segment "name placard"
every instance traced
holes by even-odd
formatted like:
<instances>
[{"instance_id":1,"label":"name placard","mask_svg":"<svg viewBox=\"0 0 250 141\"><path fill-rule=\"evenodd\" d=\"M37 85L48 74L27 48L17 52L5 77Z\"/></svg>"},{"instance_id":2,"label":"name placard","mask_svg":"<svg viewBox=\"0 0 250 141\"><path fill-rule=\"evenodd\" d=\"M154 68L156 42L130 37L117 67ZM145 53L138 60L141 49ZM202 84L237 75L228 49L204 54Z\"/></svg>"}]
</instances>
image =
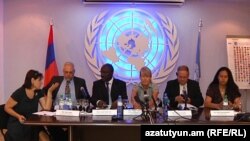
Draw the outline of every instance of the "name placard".
<instances>
[{"instance_id":1,"label":"name placard","mask_svg":"<svg viewBox=\"0 0 250 141\"><path fill-rule=\"evenodd\" d=\"M168 116L172 117L170 116L175 117L192 117L192 113L191 110L172 110L174 111L171 110L169 111L168 112Z\"/></svg>"},{"instance_id":2,"label":"name placard","mask_svg":"<svg viewBox=\"0 0 250 141\"><path fill-rule=\"evenodd\" d=\"M210 116L210 121L233 121L234 120L234 116L212 116L211 118Z\"/></svg>"},{"instance_id":3,"label":"name placard","mask_svg":"<svg viewBox=\"0 0 250 141\"><path fill-rule=\"evenodd\" d=\"M93 109L92 111L93 115L116 115L117 114L117 110L115 109Z\"/></svg>"},{"instance_id":4,"label":"name placard","mask_svg":"<svg viewBox=\"0 0 250 141\"><path fill-rule=\"evenodd\" d=\"M143 112L142 111L141 109L124 109L124 115L139 115Z\"/></svg>"},{"instance_id":5,"label":"name placard","mask_svg":"<svg viewBox=\"0 0 250 141\"><path fill-rule=\"evenodd\" d=\"M210 110L210 113L211 117L214 116L225 116L223 117L227 116L231 116L234 117L235 113L234 110Z\"/></svg>"},{"instance_id":6,"label":"name placard","mask_svg":"<svg viewBox=\"0 0 250 141\"><path fill-rule=\"evenodd\" d=\"M56 119L59 121L65 121L76 122L80 122L80 117L78 116L56 116Z\"/></svg>"},{"instance_id":7,"label":"name placard","mask_svg":"<svg viewBox=\"0 0 250 141\"><path fill-rule=\"evenodd\" d=\"M92 111L93 115L105 115L103 116L115 115L117 114L117 110L115 109L93 109ZM142 111L141 109L124 109L123 113L125 116L128 115L139 115L143 112Z\"/></svg>"},{"instance_id":8,"label":"name placard","mask_svg":"<svg viewBox=\"0 0 250 141\"><path fill-rule=\"evenodd\" d=\"M69 110L56 110L56 116L79 116L79 111Z\"/></svg>"}]
</instances>

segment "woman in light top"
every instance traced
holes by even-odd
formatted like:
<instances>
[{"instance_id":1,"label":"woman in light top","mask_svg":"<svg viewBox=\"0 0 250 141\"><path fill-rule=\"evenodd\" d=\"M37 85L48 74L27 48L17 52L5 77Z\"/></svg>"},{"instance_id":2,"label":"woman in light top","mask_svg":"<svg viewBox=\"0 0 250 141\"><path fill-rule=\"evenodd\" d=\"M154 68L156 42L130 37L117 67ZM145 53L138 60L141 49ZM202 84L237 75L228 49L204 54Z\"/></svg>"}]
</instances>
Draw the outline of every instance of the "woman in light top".
<instances>
[{"instance_id":1,"label":"woman in light top","mask_svg":"<svg viewBox=\"0 0 250 141\"><path fill-rule=\"evenodd\" d=\"M232 73L229 68L225 67L221 67L217 72L214 78L214 79L210 84L207 90L206 95L204 106L209 108L216 109L223 109L223 99L226 97L228 100L228 105L230 109L241 110L241 98L240 100L241 95L238 87L234 81L233 78Z\"/></svg>"},{"instance_id":2,"label":"woman in light top","mask_svg":"<svg viewBox=\"0 0 250 141\"><path fill-rule=\"evenodd\" d=\"M159 91L159 90L156 84L152 83L152 74L151 70L147 67L145 67L145 66L141 68L140 73L140 78L141 82L138 84L134 85L133 89L132 90L131 100L132 104L135 109L139 109L143 107L141 106L148 104L149 108L154 108L156 105L156 101L158 97Z\"/></svg>"}]
</instances>

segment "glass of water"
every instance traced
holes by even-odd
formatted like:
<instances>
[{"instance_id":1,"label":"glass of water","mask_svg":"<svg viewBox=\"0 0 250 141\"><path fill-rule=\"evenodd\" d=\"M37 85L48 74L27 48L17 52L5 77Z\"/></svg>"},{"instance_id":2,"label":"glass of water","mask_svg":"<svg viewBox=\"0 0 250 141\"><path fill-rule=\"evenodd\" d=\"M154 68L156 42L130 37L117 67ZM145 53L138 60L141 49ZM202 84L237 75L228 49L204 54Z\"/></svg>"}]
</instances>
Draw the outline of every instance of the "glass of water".
<instances>
[{"instance_id":1,"label":"glass of water","mask_svg":"<svg viewBox=\"0 0 250 141\"><path fill-rule=\"evenodd\" d=\"M87 109L89 106L89 100L87 99L82 99L82 106L85 114L87 114Z\"/></svg>"}]
</instances>

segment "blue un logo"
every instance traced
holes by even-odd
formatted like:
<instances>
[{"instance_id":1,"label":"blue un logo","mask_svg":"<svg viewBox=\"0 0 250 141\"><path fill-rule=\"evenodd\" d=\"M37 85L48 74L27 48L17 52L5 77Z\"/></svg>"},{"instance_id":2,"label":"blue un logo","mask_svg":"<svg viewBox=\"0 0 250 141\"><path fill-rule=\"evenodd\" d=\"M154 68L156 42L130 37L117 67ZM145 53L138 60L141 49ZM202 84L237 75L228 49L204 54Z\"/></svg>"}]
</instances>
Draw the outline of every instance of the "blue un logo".
<instances>
[{"instance_id":1,"label":"blue un logo","mask_svg":"<svg viewBox=\"0 0 250 141\"><path fill-rule=\"evenodd\" d=\"M159 83L167 79L167 77L174 67L178 57L179 41L177 37L177 32L175 26L170 19L158 13L152 15L140 9L126 9L117 12L111 15L108 11L103 12L96 16L89 24L85 40L85 54L90 68L98 79L100 78L99 70L103 64L108 63L113 64L115 71L114 76L129 83L139 82L139 71L141 67L146 66L152 70L154 83Z\"/></svg>"}]
</instances>

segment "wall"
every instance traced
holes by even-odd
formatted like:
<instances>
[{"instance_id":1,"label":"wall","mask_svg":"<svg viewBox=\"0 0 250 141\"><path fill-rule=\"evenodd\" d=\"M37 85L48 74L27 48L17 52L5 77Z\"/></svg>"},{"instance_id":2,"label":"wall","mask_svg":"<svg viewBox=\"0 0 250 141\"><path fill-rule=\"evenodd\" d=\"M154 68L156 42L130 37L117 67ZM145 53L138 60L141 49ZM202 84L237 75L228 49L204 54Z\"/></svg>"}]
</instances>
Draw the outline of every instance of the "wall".
<instances>
[{"instance_id":1,"label":"wall","mask_svg":"<svg viewBox=\"0 0 250 141\"><path fill-rule=\"evenodd\" d=\"M4 103L5 98L4 91L4 82L3 69L4 71L3 62L3 57L4 59L3 54L4 54L3 51L4 44L3 41L3 28L4 30L3 23L4 23L3 20L3 14L4 16L3 11L4 13L3 8L3 4L4 6L3 0L0 0L0 104Z\"/></svg>"},{"instance_id":2,"label":"wall","mask_svg":"<svg viewBox=\"0 0 250 141\"><path fill-rule=\"evenodd\" d=\"M203 21L203 26L201 36L201 63L202 75L200 83L204 98L205 92L217 69L222 66L227 66L226 41L226 35L249 35L250 24L250 20L249 16L250 12L250 0L222 0L218 1L204 0L186 0L186 3L182 6L154 5L110 5L106 4L100 5L85 5L79 0L45 0L41 1L23 0L4 1L4 76L9 76L4 79L5 89L5 99L17 88L23 83L24 77L27 70L31 68L44 71L47 42L49 27L49 22L52 17L54 24L54 41L57 63L61 75L62 66L65 61L73 61L76 65L76 75L85 78L87 82L88 89L91 93L92 87L92 82L96 80L94 76L87 65L84 55L84 38L88 22L92 20L94 16L106 10L110 10L117 11L126 8L139 8L152 12L157 11L169 17L175 24L177 28L180 41L180 56L176 66L184 64L190 66L191 78L193 77L198 29L200 17ZM165 88L166 82L159 85L161 95ZM167 80L176 79L175 70L171 74ZM129 97L131 90L131 84L128 88Z\"/></svg>"}]
</instances>

